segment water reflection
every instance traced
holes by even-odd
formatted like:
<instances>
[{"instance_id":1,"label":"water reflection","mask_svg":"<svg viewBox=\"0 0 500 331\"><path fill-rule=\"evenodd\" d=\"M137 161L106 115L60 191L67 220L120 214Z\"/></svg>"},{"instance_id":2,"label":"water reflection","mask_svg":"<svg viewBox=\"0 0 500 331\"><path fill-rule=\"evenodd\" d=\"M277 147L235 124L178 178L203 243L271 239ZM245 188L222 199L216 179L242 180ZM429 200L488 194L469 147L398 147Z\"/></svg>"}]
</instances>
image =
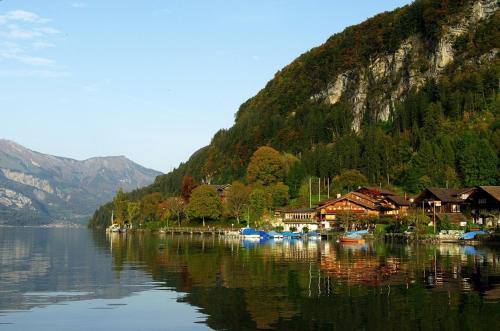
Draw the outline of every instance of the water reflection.
<instances>
[{"instance_id":1,"label":"water reflection","mask_svg":"<svg viewBox=\"0 0 500 331\"><path fill-rule=\"evenodd\" d=\"M154 279L165 283L179 291L188 293L182 300L200 308L208 317L207 324L216 329L238 329L266 328L291 329L326 327L337 325L362 328L365 322L377 329L398 328L402 325L410 329L432 327L433 323L445 329L459 328L461 322L474 323L481 327L497 325L500 317L499 295L500 271L498 250L490 248L477 248L452 244L430 245L404 245L373 242L362 245L343 245L332 242L299 240L241 241L235 238L136 234L110 237L110 248L117 264L144 262ZM343 324L346 318L352 320L354 324Z\"/></svg>"},{"instance_id":2,"label":"water reflection","mask_svg":"<svg viewBox=\"0 0 500 331\"><path fill-rule=\"evenodd\" d=\"M5 330L22 330L34 328L41 330L77 330L113 328L120 324L121 330L135 330L137 316L142 317L139 329L194 329L204 328L201 322L214 329L239 330L262 329L302 330L311 329L367 329L383 330L420 329L494 329L500 324L500 272L498 248L465 246L454 244L428 245L403 245L372 241L362 245L344 245L330 241L307 240L243 241L236 238L137 234L108 234L84 230L32 229L14 229L0 229L0 322ZM113 324L110 318L122 321Z\"/></svg>"}]
</instances>

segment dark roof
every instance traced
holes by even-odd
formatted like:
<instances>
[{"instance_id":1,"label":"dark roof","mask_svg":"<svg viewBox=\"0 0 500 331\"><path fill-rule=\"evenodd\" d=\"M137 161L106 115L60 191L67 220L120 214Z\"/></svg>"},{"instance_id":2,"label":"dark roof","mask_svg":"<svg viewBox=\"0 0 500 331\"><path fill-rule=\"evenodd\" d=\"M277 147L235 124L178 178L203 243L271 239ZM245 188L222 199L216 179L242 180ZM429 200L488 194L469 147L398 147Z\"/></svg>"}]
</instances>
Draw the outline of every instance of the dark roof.
<instances>
[{"instance_id":1,"label":"dark roof","mask_svg":"<svg viewBox=\"0 0 500 331\"><path fill-rule=\"evenodd\" d=\"M394 203L399 206L409 206L410 204L409 198L408 197L392 195L386 197L387 199L388 200Z\"/></svg>"},{"instance_id":2,"label":"dark roof","mask_svg":"<svg viewBox=\"0 0 500 331\"><path fill-rule=\"evenodd\" d=\"M371 192L376 195L393 196L395 195L395 193L389 190L378 187L362 187L356 191L367 190Z\"/></svg>"},{"instance_id":3,"label":"dark roof","mask_svg":"<svg viewBox=\"0 0 500 331\"><path fill-rule=\"evenodd\" d=\"M457 198L457 195L462 191L460 190L455 189L437 188L426 188L417 198L417 200L421 200L422 196L424 196L426 192L430 192L433 195L440 201L444 202L445 203L457 203L462 202L462 200Z\"/></svg>"},{"instance_id":4,"label":"dark roof","mask_svg":"<svg viewBox=\"0 0 500 331\"><path fill-rule=\"evenodd\" d=\"M479 188L487 193L496 200L498 201L496 202L500 202L500 186L479 186Z\"/></svg>"}]
</instances>

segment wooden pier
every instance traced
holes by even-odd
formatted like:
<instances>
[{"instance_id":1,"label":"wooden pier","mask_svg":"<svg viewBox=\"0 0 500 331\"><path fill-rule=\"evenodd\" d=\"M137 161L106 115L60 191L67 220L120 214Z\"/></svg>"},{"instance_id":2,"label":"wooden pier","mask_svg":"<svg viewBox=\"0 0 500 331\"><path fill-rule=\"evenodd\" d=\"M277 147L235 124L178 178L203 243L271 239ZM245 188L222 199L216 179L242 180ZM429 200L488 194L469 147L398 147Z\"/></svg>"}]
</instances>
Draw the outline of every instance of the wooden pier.
<instances>
[{"instance_id":1,"label":"wooden pier","mask_svg":"<svg viewBox=\"0 0 500 331\"><path fill-rule=\"evenodd\" d=\"M162 233L173 234L207 235L213 235L211 236L219 235L228 235L233 236L239 232L235 231L237 230L220 228L210 227L203 227L199 228L187 227L169 227L167 228L163 228L158 232Z\"/></svg>"}]
</instances>

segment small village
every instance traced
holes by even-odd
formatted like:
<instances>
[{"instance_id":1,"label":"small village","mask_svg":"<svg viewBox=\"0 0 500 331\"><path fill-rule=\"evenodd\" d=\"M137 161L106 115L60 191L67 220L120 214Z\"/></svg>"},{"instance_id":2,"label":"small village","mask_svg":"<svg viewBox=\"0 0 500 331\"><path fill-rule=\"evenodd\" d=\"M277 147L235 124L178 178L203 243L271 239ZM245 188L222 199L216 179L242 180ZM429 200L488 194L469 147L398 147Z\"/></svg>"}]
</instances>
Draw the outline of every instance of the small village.
<instances>
[{"instance_id":1,"label":"small village","mask_svg":"<svg viewBox=\"0 0 500 331\"><path fill-rule=\"evenodd\" d=\"M440 232L442 236L448 232L453 233L457 237L467 231L486 229L493 230L498 228L500 224L500 186L479 186L461 189L441 188L434 187L425 189L419 194L414 196L406 195L399 195L389 190L377 187L365 186L336 197L314 202L310 199L310 207L302 208L284 208L275 210L274 215L265 220L266 228L272 228L289 232L303 233L312 232L343 232L368 229L372 234L381 225L387 228L399 228L394 225L405 225L401 229L408 235L418 231L419 226L424 227L423 234L436 234ZM217 191L222 201L226 199L226 192L232 185L212 185Z\"/></svg>"}]
</instances>

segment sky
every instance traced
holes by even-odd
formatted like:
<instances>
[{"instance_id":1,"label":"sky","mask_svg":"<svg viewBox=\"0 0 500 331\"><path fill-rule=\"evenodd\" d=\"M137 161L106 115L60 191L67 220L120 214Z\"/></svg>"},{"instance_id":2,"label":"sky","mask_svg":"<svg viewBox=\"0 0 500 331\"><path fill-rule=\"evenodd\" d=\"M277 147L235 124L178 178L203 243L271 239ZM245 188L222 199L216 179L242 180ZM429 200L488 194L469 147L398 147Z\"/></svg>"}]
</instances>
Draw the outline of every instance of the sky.
<instances>
[{"instance_id":1,"label":"sky","mask_svg":"<svg viewBox=\"0 0 500 331\"><path fill-rule=\"evenodd\" d=\"M111 0L0 0L0 138L13 140L35 151L82 160L96 156L124 155L144 166L166 172L189 158L192 153L210 143L211 138L219 129L231 127L239 105L254 95L283 67L308 50L325 42L329 36L378 13L406 5L412 1L398 0L303 1L295 0L253 0L249 1L163 0L121 1Z\"/></svg>"}]
</instances>

